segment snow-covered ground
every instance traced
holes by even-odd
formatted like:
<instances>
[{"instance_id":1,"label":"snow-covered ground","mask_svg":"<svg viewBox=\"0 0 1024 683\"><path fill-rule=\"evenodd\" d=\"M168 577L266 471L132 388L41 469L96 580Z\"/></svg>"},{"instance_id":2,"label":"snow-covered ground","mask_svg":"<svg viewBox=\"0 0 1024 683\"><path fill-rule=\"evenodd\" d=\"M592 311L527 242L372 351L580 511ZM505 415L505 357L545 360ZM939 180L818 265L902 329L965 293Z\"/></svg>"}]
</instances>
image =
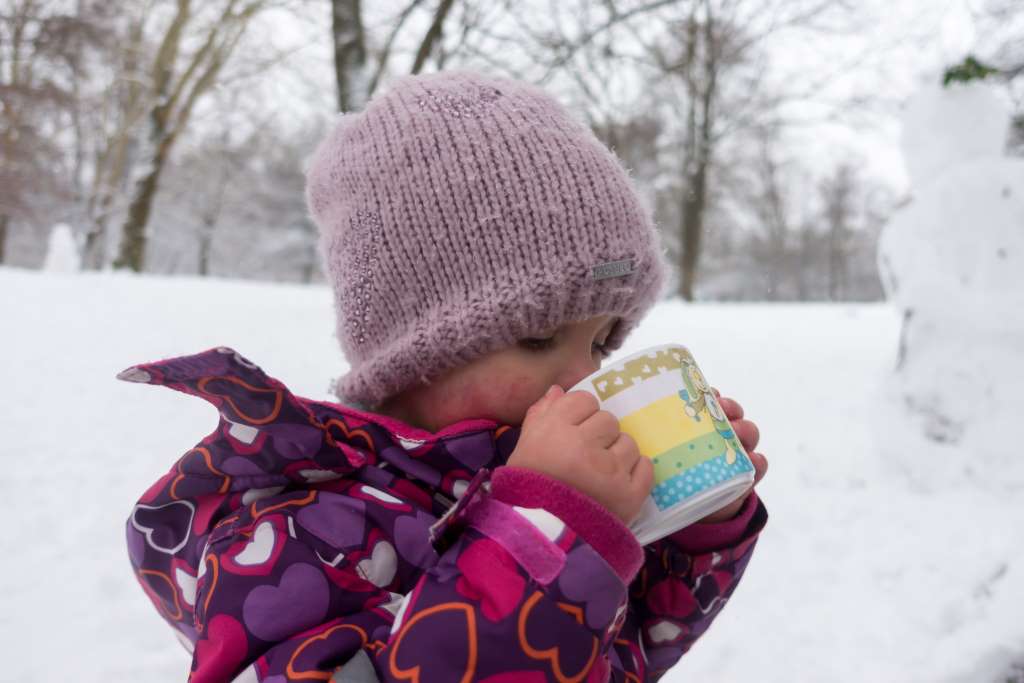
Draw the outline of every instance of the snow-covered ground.
<instances>
[{"instance_id":1,"label":"snow-covered ground","mask_svg":"<svg viewBox=\"0 0 1024 683\"><path fill-rule=\"evenodd\" d=\"M938 459L968 459L969 453L896 434L884 381L894 364L899 328L896 312L884 305L687 305L672 301L658 306L622 352L668 341L687 343L714 385L741 402L762 430L761 448L772 464L760 490L772 516L744 581L718 621L666 681L1003 681L1024 659L1024 509L1019 492L972 483L924 486L893 461L912 462L924 473ZM184 681L189 659L132 578L123 542L123 522L137 496L215 424L216 416L205 402L161 388L117 382L113 375L132 364L229 344L302 395L329 400L328 382L346 367L333 339L330 295L327 288L102 274L59 274L0 269L0 318L6 331L0 376L5 398L0 419L0 494L12 511L0 545L0 640L7 655L0 681ZM1019 435L992 435L1019 442Z\"/></svg>"}]
</instances>

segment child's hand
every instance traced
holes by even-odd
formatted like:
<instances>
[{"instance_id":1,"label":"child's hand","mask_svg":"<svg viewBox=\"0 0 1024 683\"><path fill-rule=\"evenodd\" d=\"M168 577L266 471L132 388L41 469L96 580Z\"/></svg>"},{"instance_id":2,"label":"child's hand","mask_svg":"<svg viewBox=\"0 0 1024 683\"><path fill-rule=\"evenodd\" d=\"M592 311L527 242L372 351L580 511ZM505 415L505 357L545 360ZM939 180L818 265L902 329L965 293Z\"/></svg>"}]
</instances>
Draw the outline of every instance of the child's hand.
<instances>
[{"instance_id":1,"label":"child's hand","mask_svg":"<svg viewBox=\"0 0 1024 683\"><path fill-rule=\"evenodd\" d=\"M759 440L759 430L756 424L749 420L743 419L744 413L742 406L735 400L728 398L722 398L720 392L716 389L712 388L733 429L748 455L755 469L754 486L762 479L767 469L767 460L763 454L754 452ZM726 521L735 516L742 506L747 496L746 492L735 501L699 521L703 523L710 523Z\"/></svg>"},{"instance_id":2,"label":"child's hand","mask_svg":"<svg viewBox=\"0 0 1024 683\"><path fill-rule=\"evenodd\" d=\"M626 524L632 522L639 513L653 486L653 465L649 459L641 456L634 438L620 431L617 417L600 409L597 399L589 393L579 391L567 393L557 385L530 407L525 416L519 440L507 464L543 473L571 486L594 499Z\"/></svg>"}]
</instances>

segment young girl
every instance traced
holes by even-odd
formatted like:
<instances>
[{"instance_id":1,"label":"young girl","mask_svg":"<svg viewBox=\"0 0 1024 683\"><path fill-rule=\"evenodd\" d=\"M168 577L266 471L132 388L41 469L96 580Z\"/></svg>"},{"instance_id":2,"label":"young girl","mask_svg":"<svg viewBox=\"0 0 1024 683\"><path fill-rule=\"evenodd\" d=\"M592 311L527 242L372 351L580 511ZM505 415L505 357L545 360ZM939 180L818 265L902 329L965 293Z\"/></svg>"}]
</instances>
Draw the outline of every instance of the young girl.
<instances>
[{"instance_id":1,"label":"young girl","mask_svg":"<svg viewBox=\"0 0 1024 683\"><path fill-rule=\"evenodd\" d=\"M324 263L335 293L338 337L351 369L335 386L344 405L301 398L227 347L127 369L121 379L164 385L208 400L220 411L219 427L186 454L140 498L126 526L129 552L139 582L193 656L191 681L391 681L434 682L651 681L660 678L707 628L735 588L767 517L754 492L711 517L642 549L627 527L652 487L652 465L589 393L565 392L617 348L658 296L665 271L649 217L616 158L547 95L525 84L461 73L403 79L357 114L346 115L315 154L308 177L308 204L321 231ZM748 452L753 453L759 434L734 400L721 401ZM766 461L754 453L759 479Z\"/></svg>"}]
</instances>

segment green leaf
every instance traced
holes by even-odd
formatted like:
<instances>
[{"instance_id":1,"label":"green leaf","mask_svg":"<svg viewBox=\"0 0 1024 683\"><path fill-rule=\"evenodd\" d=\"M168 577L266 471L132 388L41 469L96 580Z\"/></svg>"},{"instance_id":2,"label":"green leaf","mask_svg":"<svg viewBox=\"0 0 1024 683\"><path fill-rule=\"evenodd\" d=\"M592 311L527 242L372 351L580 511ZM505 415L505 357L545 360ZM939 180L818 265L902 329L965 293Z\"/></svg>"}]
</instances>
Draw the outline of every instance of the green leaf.
<instances>
[{"instance_id":1,"label":"green leaf","mask_svg":"<svg viewBox=\"0 0 1024 683\"><path fill-rule=\"evenodd\" d=\"M983 80L987 77L994 74L998 74L1000 70L983 63L972 55L968 55L963 62L957 65L947 68L943 77L943 86L946 87L955 82L964 83L974 80Z\"/></svg>"}]
</instances>

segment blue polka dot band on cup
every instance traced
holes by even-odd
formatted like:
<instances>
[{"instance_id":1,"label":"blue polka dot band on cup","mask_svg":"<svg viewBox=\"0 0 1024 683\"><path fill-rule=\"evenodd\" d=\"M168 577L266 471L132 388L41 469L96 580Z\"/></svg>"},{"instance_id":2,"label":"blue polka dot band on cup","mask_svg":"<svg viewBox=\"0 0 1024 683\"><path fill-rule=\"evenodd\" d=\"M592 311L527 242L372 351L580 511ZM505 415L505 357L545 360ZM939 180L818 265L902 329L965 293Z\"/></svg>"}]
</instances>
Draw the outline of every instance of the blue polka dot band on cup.
<instances>
[{"instance_id":1,"label":"blue polka dot band on cup","mask_svg":"<svg viewBox=\"0 0 1024 683\"><path fill-rule=\"evenodd\" d=\"M656 481L650 498L632 527L642 544L653 541L689 524L732 502L753 484L754 469L709 384L687 348L676 344L666 344L642 350L590 375L571 389L586 391L596 396L604 409L618 417L621 429L635 439L643 456L652 459Z\"/></svg>"}]
</instances>

